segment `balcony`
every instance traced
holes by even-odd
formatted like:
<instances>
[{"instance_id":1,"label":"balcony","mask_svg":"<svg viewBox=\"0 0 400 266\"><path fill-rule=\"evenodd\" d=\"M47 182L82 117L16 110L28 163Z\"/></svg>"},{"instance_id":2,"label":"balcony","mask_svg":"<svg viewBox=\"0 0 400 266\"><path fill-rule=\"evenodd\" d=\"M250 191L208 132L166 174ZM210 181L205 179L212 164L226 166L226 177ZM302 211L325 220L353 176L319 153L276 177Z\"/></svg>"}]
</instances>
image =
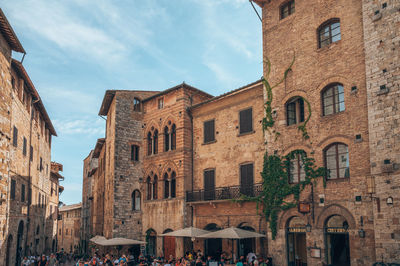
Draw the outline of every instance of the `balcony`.
<instances>
[{"instance_id":1,"label":"balcony","mask_svg":"<svg viewBox=\"0 0 400 266\"><path fill-rule=\"evenodd\" d=\"M213 189L215 190L210 190L204 191L206 190L188 191L186 193L186 201L189 202L213 201L216 200L224 200L239 199L242 194L253 197L261 195L262 189L262 185L261 183L255 184L251 186L245 187L241 186L221 187Z\"/></svg>"}]
</instances>

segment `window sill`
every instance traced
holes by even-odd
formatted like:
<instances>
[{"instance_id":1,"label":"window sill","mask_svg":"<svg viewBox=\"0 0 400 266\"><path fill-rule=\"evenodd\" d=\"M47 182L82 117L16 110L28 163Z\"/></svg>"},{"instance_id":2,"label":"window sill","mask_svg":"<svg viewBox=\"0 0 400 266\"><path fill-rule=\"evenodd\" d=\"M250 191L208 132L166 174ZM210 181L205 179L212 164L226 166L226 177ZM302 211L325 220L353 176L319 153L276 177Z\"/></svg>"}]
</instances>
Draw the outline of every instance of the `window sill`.
<instances>
[{"instance_id":1,"label":"window sill","mask_svg":"<svg viewBox=\"0 0 400 266\"><path fill-rule=\"evenodd\" d=\"M345 177L347 178L342 178L330 179L326 179L326 182L329 183L339 183L346 182L350 182L350 177Z\"/></svg>"},{"instance_id":2,"label":"window sill","mask_svg":"<svg viewBox=\"0 0 400 266\"><path fill-rule=\"evenodd\" d=\"M322 47L317 47L317 52L321 52L321 53L331 49L335 47L336 45L340 45L341 41L342 40L338 40L338 41L330 43L329 45ZM318 43L318 38L317 41Z\"/></svg>"},{"instance_id":3,"label":"window sill","mask_svg":"<svg viewBox=\"0 0 400 266\"><path fill-rule=\"evenodd\" d=\"M204 142L200 145L207 145L212 144L217 142L217 140L212 140L214 141Z\"/></svg>"},{"instance_id":4,"label":"window sill","mask_svg":"<svg viewBox=\"0 0 400 266\"><path fill-rule=\"evenodd\" d=\"M253 134L256 132L254 130L252 131L241 133L240 133L236 136L239 137Z\"/></svg>"},{"instance_id":5,"label":"window sill","mask_svg":"<svg viewBox=\"0 0 400 266\"><path fill-rule=\"evenodd\" d=\"M334 117L335 115L339 115L344 113L346 112L346 108L345 110L330 114L326 115L321 115L321 119L328 119Z\"/></svg>"}]
</instances>

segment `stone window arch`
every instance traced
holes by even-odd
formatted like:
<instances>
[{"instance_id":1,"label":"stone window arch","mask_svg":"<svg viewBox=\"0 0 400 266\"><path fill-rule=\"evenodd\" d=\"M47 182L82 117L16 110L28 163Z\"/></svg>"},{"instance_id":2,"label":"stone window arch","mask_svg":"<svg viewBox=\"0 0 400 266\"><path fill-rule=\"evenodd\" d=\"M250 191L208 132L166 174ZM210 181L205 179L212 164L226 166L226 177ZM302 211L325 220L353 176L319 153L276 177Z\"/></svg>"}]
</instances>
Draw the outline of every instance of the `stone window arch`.
<instances>
[{"instance_id":1,"label":"stone window arch","mask_svg":"<svg viewBox=\"0 0 400 266\"><path fill-rule=\"evenodd\" d=\"M338 18L332 18L319 26L317 31L318 35L318 47L321 48L328 46L332 43L339 41L341 38L340 19Z\"/></svg>"},{"instance_id":2,"label":"stone window arch","mask_svg":"<svg viewBox=\"0 0 400 266\"><path fill-rule=\"evenodd\" d=\"M332 83L327 86L323 89L321 93L322 99L322 106L323 116L325 116L341 112L345 110L344 89L343 85L339 83Z\"/></svg>"},{"instance_id":3,"label":"stone window arch","mask_svg":"<svg viewBox=\"0 0 400 266\"><path fill-rule=\"evenodd\" d=\"M327 171L326 180L348 178L350 177L349 158L348 146L346 144L337 142L331 144L325 148L323 152L324 156L324 161Z\"/></svg>"}]
</instances>

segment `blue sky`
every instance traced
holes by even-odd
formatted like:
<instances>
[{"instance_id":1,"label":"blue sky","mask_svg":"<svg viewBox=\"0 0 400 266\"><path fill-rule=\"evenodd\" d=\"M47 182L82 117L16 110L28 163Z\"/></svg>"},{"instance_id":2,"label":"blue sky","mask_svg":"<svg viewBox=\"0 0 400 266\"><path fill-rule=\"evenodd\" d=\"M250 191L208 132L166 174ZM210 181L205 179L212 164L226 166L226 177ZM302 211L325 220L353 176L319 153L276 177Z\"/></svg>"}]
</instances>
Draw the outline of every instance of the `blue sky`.
<instances>
[{"instance_id":1,"label":"blue sky","mask_svg":"<svg viewBox=\"0 0 400 266\"><path fill-rule=\"evenodd\" d=\"M262 74L262 50L261 23L254 12L248 0L69 0L58 1L40 0L3 0L2 9L27 52L23 63L41 96L58 134L53 140L52 151L52 160L63 164L65 180L62 185L66 188L61 197L62 202L69 204L81 201L82 174L83 160L94 146L97 139L104 136L105 121L97 116L106 89L128 89L163 90L179 84L183 81L213 95L218 95L252 82L260 78ZM21 54L14 54L14 58L21 59Z\"/></svg>"}]
</instances>

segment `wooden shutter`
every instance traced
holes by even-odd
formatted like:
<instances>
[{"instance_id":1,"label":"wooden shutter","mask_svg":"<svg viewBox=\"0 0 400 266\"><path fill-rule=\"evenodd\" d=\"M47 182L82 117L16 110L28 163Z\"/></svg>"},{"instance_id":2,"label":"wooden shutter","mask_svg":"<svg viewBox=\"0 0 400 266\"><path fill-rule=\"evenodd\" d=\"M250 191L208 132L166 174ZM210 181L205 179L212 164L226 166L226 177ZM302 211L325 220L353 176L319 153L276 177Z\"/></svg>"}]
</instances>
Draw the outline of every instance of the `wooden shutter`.
<instances>
[{"instance_id":1,"label":"wooden shutter","mask_svg":"<svg viewBox=\"0 0 400 266\"><path fill-rule=\"evenodd\" d=\"M252 118L252 108L251 108L244 110L240 111L240 134L245 133L247 133L253 131Z\"/></svg>"},{"instance_id":2,"label":"wooden shutter","mask_svg":"<svg viewBox=\"0 0 400 266\"><path fill-rule=\"evenodd\" d=\"M216 197L214 197L215 193L215 170L206 170L208 171L204 171L204 200L212 200Z\"/></svg>"},{"instance_id":3,"label":"wooden shutter","mask_svg":"<svg viewBox=\"0 0 400 266\"><path fill-rule=\"evenodd\" d=\"M204 143L210 142L215 140L215 120L212 120L204 122Z\"/></svg>"},{"instance_id":4,"label":"wooden shutter","mask_svg":"<svg viewBox=\"0 0 400 266\"><path fill-rule=\"evenodd\" d=\"M18 143L18 130L14 125L13 132L13 146L17 147Z\"/></svg>"},{"instance_id":5,"label":"wooden shutter","mask_svg":"<svg viewBox=\"0 0 400 266\"><path fill-rule=\"evenodd\" d=\"M11 199L15 199L16 182L16 181L12 179L11 182L11 193L10 195Z\"/></svg>"},{"instance_id":6,"label":"wooden shutter","mask_svg":"<svg viewBox=\"0 0 400 266\"><path fill-rule=\"evenodd\" d=\"M253 164L247 164L245 165L241 165L240 168L240 176L241 174L240 181L240 187L241 193L249 196L253 195Z\"/></svg>"}]
</instances>

